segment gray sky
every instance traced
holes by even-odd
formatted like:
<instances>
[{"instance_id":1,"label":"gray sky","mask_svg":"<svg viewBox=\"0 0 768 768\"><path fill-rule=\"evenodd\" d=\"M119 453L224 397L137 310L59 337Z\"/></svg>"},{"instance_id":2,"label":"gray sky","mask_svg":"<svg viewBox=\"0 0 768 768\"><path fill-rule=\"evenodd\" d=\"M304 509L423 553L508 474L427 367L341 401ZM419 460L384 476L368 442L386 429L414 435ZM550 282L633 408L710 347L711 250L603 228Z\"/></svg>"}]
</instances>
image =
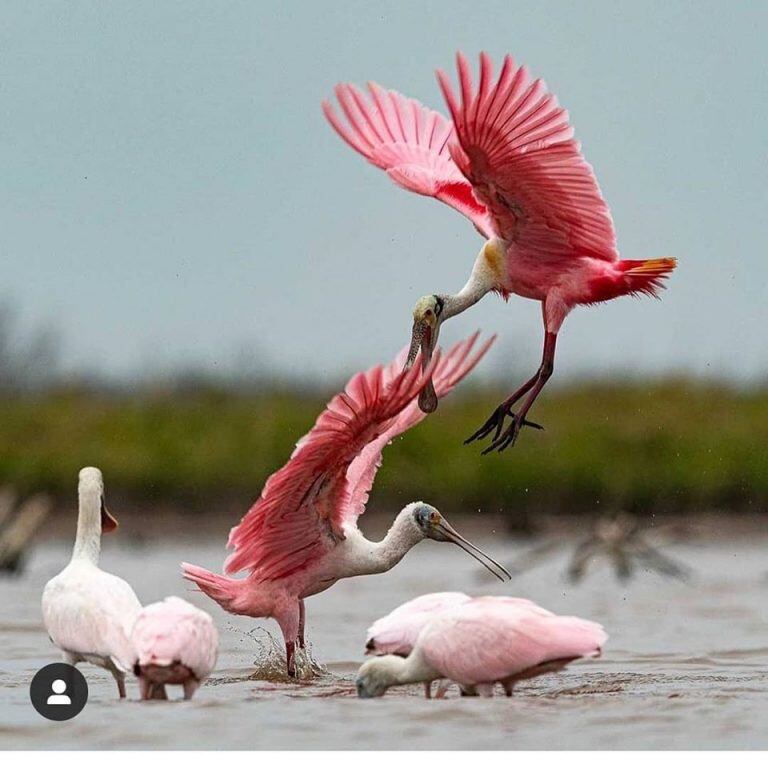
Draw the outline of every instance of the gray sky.
<instances>
[{"instance_id":1,"label":"gray sky","mask_svg":"<svg viewBox=\"0 0 768 768\"><path fill-rule=\"evenodd\" d=\"M228 366L241 349L251 349L285 373L332 377L389 356L407 341L411 306L421 294L460 289L482 242L463 217L443 205L402 191L339 141L323 119L319 104L339 80L375 80L444 110L433 72L437 66L452 68L454 51L511 53L547 82L567 109L611 207L623 257L677 256L681 262L662 301L625 299L574 312L565 323L559 344L558 377L588 373L683 370L720 376L763 377L766 371L766 179L768 95L767 4L684 2L358 2L343 3L49 3L5 2L0 29L0 296L16 302L27 325L50 321L62 333L67 367L96 369L115 375L187 362ZM508 303L489 297L443 329L444 342L477 327L500 332L501 345L488 369L536 367L542 334L538 304L514 296Z\"/></svg>"}]
</instances>

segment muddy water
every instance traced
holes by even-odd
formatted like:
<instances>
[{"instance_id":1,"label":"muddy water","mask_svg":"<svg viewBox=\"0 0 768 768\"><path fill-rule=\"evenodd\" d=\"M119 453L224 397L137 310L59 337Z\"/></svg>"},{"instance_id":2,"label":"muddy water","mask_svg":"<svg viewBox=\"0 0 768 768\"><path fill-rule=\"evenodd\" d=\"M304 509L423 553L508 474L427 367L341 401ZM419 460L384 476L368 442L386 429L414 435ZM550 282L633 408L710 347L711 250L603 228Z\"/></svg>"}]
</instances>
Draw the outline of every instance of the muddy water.
<instances>
[{"instance_id":1,"label":"muddy water","mask_svg":"<svg viewBox=\"0 0 768 768\"><path fill-rule=\"evenodd\" d=\"M277 636L275 624L229 617L199 594L188 595L186 584L178 577L176 564L183 559L215 568L223 559L219 535L199 540L162 536L139 545L128 537L105 544L103 566L129 580L145 603L176 592L211 610L221 631L222 651L217 671L192 702L137 702L137 685L129 683L129 701L117 702L112 678L99 669L83 666L91 690L86 710L68 724L44 721L29 704L28 684L36 669L59 658L40 625L39 598L42 587L68 560L69 541L51 540L38 547L22 579L0 581L0 748L480 748L768 748L768 536L754 534L673 546L670 551L695 569L695 580L685 585L642 571L627 585L618 584L608 570L597 569L577 588L564 580L566 549L506 586L489 581L468 557L450 545L422 544L389 574L349 580L308 601L308 630L313 656L325 666L325 673L310 681L290 682L281 676L281 658L271 650L265 628ZM527 596L556 611L582 615L602 622L612 636L602 659L573 665L562 674L521 683L513 699L460 699L453 690L445 700L423 700L417 687L394 690L381 700L359 701L353 694L353 676L360 661L364 631L371 620L417 594L448 589ZM475 537L502 561L509 563L522 546L514 540Z\"/></svg>"}]
</instances>

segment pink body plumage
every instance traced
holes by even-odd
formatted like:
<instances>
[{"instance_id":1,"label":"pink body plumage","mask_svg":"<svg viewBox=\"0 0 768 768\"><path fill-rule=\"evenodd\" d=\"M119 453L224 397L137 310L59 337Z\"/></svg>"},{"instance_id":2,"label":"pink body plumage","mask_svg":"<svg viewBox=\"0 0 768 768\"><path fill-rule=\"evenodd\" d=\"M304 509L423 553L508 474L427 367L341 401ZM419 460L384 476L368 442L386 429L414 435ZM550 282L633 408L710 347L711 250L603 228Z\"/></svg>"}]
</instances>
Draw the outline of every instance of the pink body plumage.
<instances>
[{"instance_id":1,"label":"pink body plumage","mask_svg":"<svg viewBox=\"0 0 768 768\"><path fill-rule=\"evenodd\" d=\"M392 656L383 656L365 663L358 674L357 687L361 697L381 696L390 685L446 679L459 683L465 693L492 695L494 683L501 682L509 696L516 682L560 669L575 659L599 655L608 637L600 624L572 616L559 616L525 599L502 597L478 597L438 612L426 623L418 635L410 655L405 659Z\"/></svg>"},{"instance_id":2,"label":"pink body plumage","mask_svg":"<svg viewBox=\"0 0 768 768\"><path fill-rule=\"evenodd\" d=\"M413 546L429 534L415 525L413 504L402 510L383 542L368 542L357 529L357 519L364 511L386 445L426 417L415 400L431 375L438 396L443 397L476 366L494 339L477 346L477 333L442 356L436 356L425 372L417 366L404 371L405 350L390 363L355 375L320 415L311 431L298 443L288 463L268 479L259 499L230 534L228 544L232 551L225 563L225 571L230 574L247 569L247 577L239 579L216 574L198 566L182 563L183 575L229 612L256 617L273 617L278 621L285 640L289 674L295 674L293 659L296 645L304 646L304 598L325 590L341 578L389 570ZM438 511L422 519L444 524ZM456 540L442 536L441 541Z\"/></svg>"},{"instance_id":3,"label":"pink body plumage","mask_svg":"<svg viewBox=\"0 0 768 768\"><path fill-rule=\"evenodd\" d=\"M385 616L375 621L367 631L366 644L366 654L378 655L389 654L408 656L412 649L420 632L429 621L441 612L471 600L468 595L458 592L442 592L423 595L401 605Z\"/></svg>"},{"instance_id":4,"label":"pink body plumage","mask_svg":"<svg viewBox=\"0 0 768 768\"><path fill-rule=\"evenodd\" d=\"M130 638L134 653L134 672L139 677L143 698L166 698L164 686L168 684L179 684L184 686L185 698L190 699L195 691L209 676L216 664L218 649L218 634L212 619L208 614L177 597L169 597L164 600L147 606L141 610L135 622Z\"/></svg>"}]
</instances>

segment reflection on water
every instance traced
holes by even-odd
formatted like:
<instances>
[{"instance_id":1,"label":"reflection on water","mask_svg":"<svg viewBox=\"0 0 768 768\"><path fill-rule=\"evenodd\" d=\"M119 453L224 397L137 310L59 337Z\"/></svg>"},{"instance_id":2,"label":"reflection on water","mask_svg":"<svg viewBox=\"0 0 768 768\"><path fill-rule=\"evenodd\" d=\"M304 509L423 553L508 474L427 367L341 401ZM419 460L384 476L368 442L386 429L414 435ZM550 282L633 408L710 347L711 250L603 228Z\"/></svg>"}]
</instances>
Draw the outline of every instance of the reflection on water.
<instances>
[{"instance_id":1,"label":"reflection on water","mask_svg":"<svg viewBox=\"0 0 768 768\"><path fill-rule=\"evenodd\" d=\"M389 574L348 580L307 601L308 654L298 656L299 679L288 679L281 636L276 623L229 616L179 578L177 563L183 559L215 567L223 558L219 539L185 542L160 536L144 549L121 547L117 538L105 542L103 565L129 580L145 603L176 592L212 613L221 632L221 654L218 669L192 702L139 702L136 684L129 683L129 701L118 702L110 675L99 669L82 666L90 687L90 701L81 715L67 723L51 723L40 718L28 702L28 683L36 670L59 657L43 631L39 605L42 586L69 559L70 541L55 541L38 548L23 578L0 581L0 747L113 748L484 748L768 747L768 682L768 586L763 578L768 564L768 535L754 533L740 538L698 541L695 548L676 543L669 548L701 574L692 584L674 582L642 569L630 584L617 584L608 570L594 571L577 587L563 578L568 549L506 585L488 582L461 551L430 543L419 546ZM522 682L511 699L499 696L491 700L461 698L455 685L443 700L424 700L422 685L391 689L383 699L362 701L355 697L354 678L363 657L364 634L371 621L416 594L449 589L530 597L556 612L581 615L603 623L611 636L602 658L574 664L561 673ZM512 540L475 538L498 559L508 564L526 548Z\"/></svg>"}]
</instances>

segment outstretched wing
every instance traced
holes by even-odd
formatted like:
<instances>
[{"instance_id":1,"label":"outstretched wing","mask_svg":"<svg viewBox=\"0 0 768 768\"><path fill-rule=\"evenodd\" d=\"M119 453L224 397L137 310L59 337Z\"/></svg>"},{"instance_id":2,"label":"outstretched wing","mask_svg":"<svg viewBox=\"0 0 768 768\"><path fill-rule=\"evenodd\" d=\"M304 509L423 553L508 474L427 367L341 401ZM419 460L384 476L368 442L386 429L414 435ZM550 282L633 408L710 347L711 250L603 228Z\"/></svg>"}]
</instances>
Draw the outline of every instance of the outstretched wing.
<instances>
[{"instance_id":1,"label":"outstretched wing","mask_svg":"<svg viewBox=\"0 0 768 768\"><path fill-rule=\"evenodd\" d=\"M261 581L285 577L320 556L344 536L340 523L340 508L348 498L346 476L348 466L363 448L389 427L391 421L417 396L438 363L438 358L422 373L417 365L393 376L389 368L378 366L352 377L343 392L335 396L318 418L310 432L299 441L288 463L268 479L259 499L238 525L231 530L228 545L234 550L224 563L227 574L250 568Z\"/></svg>"},{"instance_id":2,"label":"outstretched wing","mask_svg":"<svg viewBox=\"0 0 768 768\"><path fill-rule=\"evenodd\" d=\"M373 83L368 83L369 97L353 85L341 84L336 86L335 93L345 119L339 116L329 101L324 101L322 106L325 116L342 139L374 165L384 170L396 184L411 191L443 201L469 218L481 234L489 238L495 234L485 206L473 195L472 187L459 170L450 155L448 144L455 136L452 124L440 114L425 107L420 103L391 90L386 90Z\"/></svg>"},{"instance_id":3,"label":"outstretched wing","mask_svg":"<svg viewBox=\"0 0 768 768\"><path fill-rule=\"evenodd\" d=\"M427 415L419 407L415 400L407 406L392 422L384 432L366 446L354 460L347 471L347 477L350 494L350 503L344 507L342 524L355 521L357 517L363 513L377 472L382 462L382 454L384 447L397 437L423 420ZM478 331L469 338L456 344L448 353L442 356L433 373L433 382L438 398L442 399L446 395L478 364L495 340L494 335L472 354L479 335ZM385 372L385 376L394 376L397 371L401 370L405 361L406 349L393 361Z\"/></svg>"},{"instance_id":4,"label":"outstretched wing","mask_svg":"<svg viewBox=\"0 0 768 768\"><path fill-rule=\"evenodd\" d=\"M591 167L584 159L565 110L559 107L555 97L541 80L531 80L526 67L516 67L511 57L506 56L498 78L494 85L491 59L483 52L480 57L480 80L476 93L473 88L469 64L460 52L457 59L461 96L460 104L444 71L438 71L438 80L452 116L457 139L450 147L451 155L461 171L472 184L475 197L487 206L496 233L525 253L545 259L583 255L612 261L618 259L613 223Z\"/></svg>"}]
</instances>

